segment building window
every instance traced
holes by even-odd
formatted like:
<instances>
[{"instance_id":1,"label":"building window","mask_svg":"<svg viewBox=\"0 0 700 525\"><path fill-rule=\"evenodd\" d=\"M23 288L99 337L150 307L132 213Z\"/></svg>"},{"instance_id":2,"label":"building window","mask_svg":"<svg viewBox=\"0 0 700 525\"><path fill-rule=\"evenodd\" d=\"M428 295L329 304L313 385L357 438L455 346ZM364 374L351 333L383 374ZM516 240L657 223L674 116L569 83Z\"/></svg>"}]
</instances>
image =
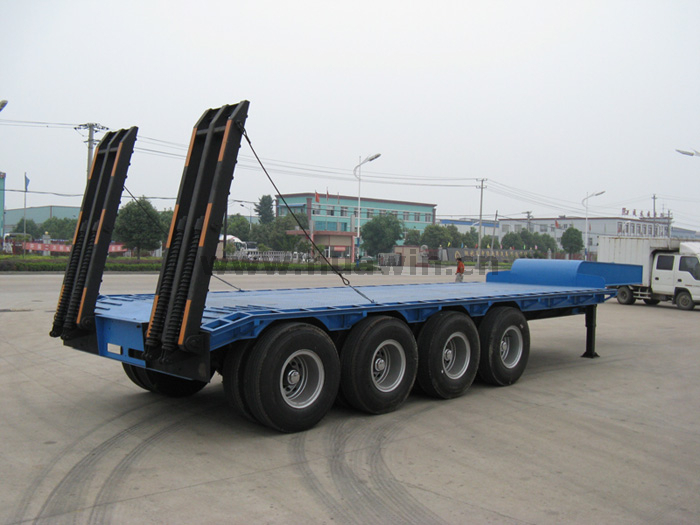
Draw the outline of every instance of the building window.
<instances>
[{"instance_id":1,"label":"building window","mask_svg":"<svg viewBox=\"0 0 700 525\"><path fill-rule=\"evenodd\" d=\"M504 224L500 227L502 227L502 232L505 233L509 233L510 231L510 225Z\"/></svg>"},{"instance_id":2,"label":"building window","mask_svg":"<svg viewBox=\"0 0 700 525\"><path fill-rule=\"evenodd\" d=\"M517 233L519 233L523 229L522 225L518 224L517 223L514 227L514 231Z\"/></svg>"},{"instance_id":3,"label":"building window","mask_svg":"<svg viewBox=\"0 0 700 525\"><path fill-rule=\"evenodd\" d=\"M429 223L432 222L432 214L428 213L426 213L425 216L425 222Z\"/></svg>"},{"instance_id":4,"label":"building window","mask_svg":"<svg viewBox=\"0 0 700 525\"><path fill-rule=\"evenodd\" d=\"M370 208L368 208L366 212L367 219L368 218L372 218L374 215L374 210Z\"/></svg>"},{"instance_id":5,"label":"building window","mask_svg":"<svg viewBox=\"0 0 700 525\"><path fill-rule=\"evenodd\" d=\"M335 207L333 206L327 206L327 215L330 216L334 216L335 214Z\"/></svg>"},{"instance_id":6,"label":"building window","mask_svg":"<svg viewBox=\"0 0 700 525\"><path fill-rule=\"evenodd\" d=\"M410 220L410 213L406 211L404 211L403 214L403 220L406 221Z\"/></svg>"},{"instance_id":7,"label":"building window","mask_svg":"<svg viewBox=\"0 0 700 525\"><path fill-rule=\"evenodd\" d=\"M548 231L548 226L546 225L540 225L539 229L541 233L547 233Z\"/></svg>"},{"instance_id":8,"label":"building window","mask_svg":"<svg viewBox=\"0 0 700 525\"><path fill-rule=\"evenodd\" d=\"M348 214L348 208L344 206L343 205L340 209L340 216L342 217L346 217Z\"/></svg>"},{"instance_id":9,"label":"building window","mask_svg":"<svg viewBox=\"0 0 700 525\"><path fill-rule=\"evenodd\" d=\"M420 222L420 213L414 213L414 221L416 222Z\"/></svg>"}]
</instances>

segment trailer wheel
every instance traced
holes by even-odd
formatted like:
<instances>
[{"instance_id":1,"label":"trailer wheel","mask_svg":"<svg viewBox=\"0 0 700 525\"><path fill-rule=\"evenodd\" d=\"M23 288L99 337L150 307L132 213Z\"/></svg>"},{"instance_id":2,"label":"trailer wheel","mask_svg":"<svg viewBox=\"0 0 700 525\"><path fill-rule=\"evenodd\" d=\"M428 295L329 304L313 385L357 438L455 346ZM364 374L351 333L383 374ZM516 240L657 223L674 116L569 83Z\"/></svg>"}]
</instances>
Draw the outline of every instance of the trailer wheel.
<instances>
[{"instance_id":1,"label":"trailer wheel","mask_svg":"<svg viewBox=\"0 0 700 525\"><path fill-rule=\"evenodd\" d=\"M233 348L229 348L225 358L222 372L224 392L228 403L238 414L253 422L257 422L250 409L245 399L244 387L245 381L245 368L254 340L247 340L243 344Z\"/></svg>"},{"instance_id":2,"label":"trailer wheel","mask_svg":"<svg viewBox=\"0 0 700 525\"><path fill-rule=\"evenodd\" d=\"M311 428L321 420L332 406L338 391L340 376L340 364L335 346L330 338L323 330L305 323L286 323L272 328L263 335L251 350L245 369L244 395L251 412L260 423L283 432L296 432Z\"/></svg>"},{"instance_id":3,"label":"trailer wheel","mask_svg":"<svg viewBox=\"0 0 700 525\"><path fill-rule=\"evenodd\" d=\"M510 307L498 307L490 309L480 325L479 332L481 344L481 356L478 373L481 379L488 383L501 386L513 384L520 378L526 367L529 356L530 342L530 334L526 318L518 309Z\"/></svg>"},{"instance_id":4,"label":"trailer wheel","mask_svg":"<svg viewBox=\"0 0 700 525\"><path fill-rule=\"evenodd\" d=\"M621 286L617 292L617 299L620 304L627 305L632 305L635 301L634 295L631 289L627 286Z\"/></svg>"},{"instance_id":5,"label":"trailer wheel","mask_svg":"<svg viewBox=\"0 0 700 525\"><path fill-rule=\"evenodd\" d=\"M407 324L400 320L386 316L374 316L365 319L357 324L351 331L341 351L341 389L344 397L352 407L373 414L387 413L397 409L404 403L410 392L416 376L418 356L416 341Z\"/></svg>"},{"instance_id":6,"label":"trailer wheel","mask_svg":"<svg viewBox=\"0 0 700 525\"><path fill-rule=\"evenodd\" d=\"M152 391L146 385L143 381L139 372L140 368L127 363L122 363L122 366L128 378L136 385L145 390Z\"/></svg>"},{"instance_id":7,"label":"trailer wheel","mask_svg":"<svg viewBox=\"0 0 700 525\"><path fill-rule=\"evenodd\" d=\"M417 378L419 385L426 394L436 397L447 399L456 397L464 393L471 385L477 373L480 356L479 333L474 323L466 314L450 311L442 311L432 316L421 329L418 341L418 350L419 356Z\"/></svg>"},{"instance_id":8,"label":"trailer wheel","mask_svg":"<svg viewBox=\"0 0 700 525\"><path fill-rule=\"evenodd\" d=\"M695 304L694 303L692 297L689 292L685 291L680 291L676 296L676 304L679 309L688 311L694 309Z\"/></svg>"},{"instance_id":9,"label":"trailer wheel","mask_svg":"<svg viewBox=\"0 0 700 525\"><path fill-rule=\"evenodd\" d=\"M124 363L123 367L128 377L138 386L146 390L164 395L170 397L188 397L195 394L204 388L208 383L203 381L191 380L174 376Z\"/></svg>"}]
</instances>

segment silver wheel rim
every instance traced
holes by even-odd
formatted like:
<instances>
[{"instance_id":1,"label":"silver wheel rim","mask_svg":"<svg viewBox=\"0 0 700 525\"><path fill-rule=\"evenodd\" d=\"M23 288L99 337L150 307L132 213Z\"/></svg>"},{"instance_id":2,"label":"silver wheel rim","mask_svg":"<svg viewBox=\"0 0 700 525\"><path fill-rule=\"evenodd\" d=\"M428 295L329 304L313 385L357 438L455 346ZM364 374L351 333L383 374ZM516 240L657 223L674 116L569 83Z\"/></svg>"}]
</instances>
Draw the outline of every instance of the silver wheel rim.
<instances>
[{"instance_id":1,"label":"silver wheel rim","mask_svg":"<svg viewBox=\"0 0 700 525\"><path fill-rule=\"evenodd\" d=\"M458 332L451 335L444 347L442 351L442 365L445 375L451 379L458 379L464 374L468 367L471 356L471 348L467 337L462 332Z\"/></svg>"},{"instance_id":2,"label":"silver wheel rim","mask_svg":"<svg viewBox=\"0 0 700 525\"><path fill-rule=\"evenodd\" d=\"M391 392L400 384L404 376L406 368L406 360L404 348L400 343L394 340L385 340L375 350L372 356L371 368L372 380L376 388L383 392Z\"/></svg>"},{"instance_id":3,"label":"silver wheel rim","mask_svg":"<svg viewBox=\"0 0 700 525\"><path fill-rule=\"evenodd\" d=\"M282 368L280 379L280 391L286 404L295 409L302 409L311 405L317 400L321 393L325 377L323 364L317 354L309 350L302 349L295 352L287 359Z\"/></svg>"},{"instance_id":4,"label":"silver wheel rim","mask_svg":"<svg viewBox=\"0 0 700 525\"><path fill-rule=\"evenodd\" d=\"M506 368L511 369L515 367L520 361L523 351L523 339L521 331L516 325L512 325L505 330L500 342L500 354L502 363Z\"/></svg>"}]
</instances>

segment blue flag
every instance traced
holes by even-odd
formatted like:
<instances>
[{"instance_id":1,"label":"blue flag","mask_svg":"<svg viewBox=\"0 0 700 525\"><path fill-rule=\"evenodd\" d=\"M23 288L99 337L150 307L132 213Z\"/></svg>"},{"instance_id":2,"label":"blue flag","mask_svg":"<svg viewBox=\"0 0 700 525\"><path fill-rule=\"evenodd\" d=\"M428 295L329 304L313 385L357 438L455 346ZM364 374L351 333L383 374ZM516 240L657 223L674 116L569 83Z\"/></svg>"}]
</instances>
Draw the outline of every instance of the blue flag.
<instances>
[{"instance_id":1,"label":"blue flag","mask_svg":"<svg viewBox=\"0 0 700 525\"><path fill-rule=\"evenodd\" d=\"M28 189L29 183L30 181L25 173L25 193Z\"/></svg>"}]
</instances>

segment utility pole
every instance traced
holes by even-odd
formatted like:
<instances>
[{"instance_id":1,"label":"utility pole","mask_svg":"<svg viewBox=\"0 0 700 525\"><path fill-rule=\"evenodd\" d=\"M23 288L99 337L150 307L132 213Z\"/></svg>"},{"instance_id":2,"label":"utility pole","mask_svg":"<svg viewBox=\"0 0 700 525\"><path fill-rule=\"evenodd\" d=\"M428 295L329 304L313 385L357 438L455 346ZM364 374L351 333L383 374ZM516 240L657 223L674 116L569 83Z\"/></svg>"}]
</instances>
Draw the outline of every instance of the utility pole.
<instances>
[{"instance_id":1,"label":"utility pole","mask_svg":"<svg viewBox=\"0 0 700 525\"><path fill-rule=\"evenodd\" d=\"M481 243L482 236L482 232L483 204L483 195L485 187L484 184L487 179L483 178L481 179L477 179L480 183L480 202L479 225L478 237L477 250L477 271L480 267Z\"/></svg>"},{"instance_id":2,"label":"utility pole","mask_svg":"<svg viewBox=\"0 0 700 525\"><path fill-rule=\"evenodd\" d=\"M96 131L108 130L108 128L97 123L87 123L79 125L75 128L76 130L87 129L88 131L88 138L86 142L88 146L87 169L87 177L89 178L92 165L93 157L93 153L95 142L94 135Z\"/></svg>"}]
</instances>

